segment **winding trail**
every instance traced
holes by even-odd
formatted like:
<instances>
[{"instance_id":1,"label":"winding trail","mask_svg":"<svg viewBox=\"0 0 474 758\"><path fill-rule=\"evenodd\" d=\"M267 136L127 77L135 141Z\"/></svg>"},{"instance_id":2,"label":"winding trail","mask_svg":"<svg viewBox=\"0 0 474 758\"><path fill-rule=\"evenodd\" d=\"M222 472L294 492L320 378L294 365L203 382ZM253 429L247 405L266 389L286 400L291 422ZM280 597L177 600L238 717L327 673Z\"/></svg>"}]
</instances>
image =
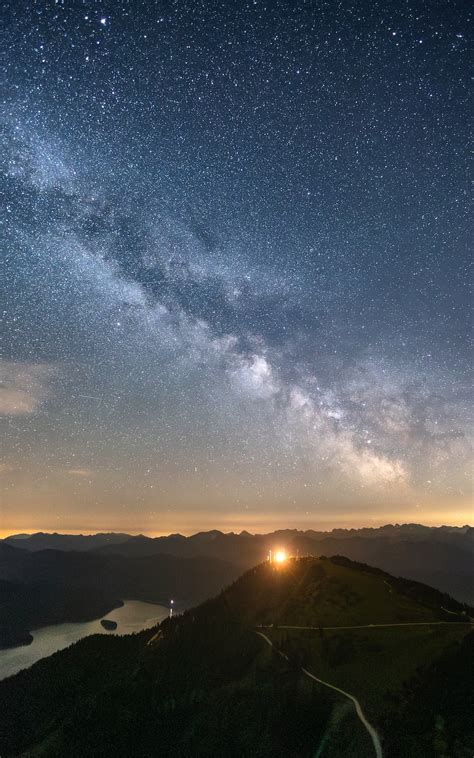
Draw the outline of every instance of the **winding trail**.
<instances>
[{"instance_id":1,"label":"winding trail","mask_svg":"<svg viewBox=\"0 0 474 758\"><path fill-rule=\"evenodd\" d=\"M375 729L370 723L365 716L358 700L351 694L331 684L320 679L302 667L301 670L305 675L319 683L341 694L352 701L358 717L369 734L372 741L376 758L383 758L383 752L379 736ZM283 658L288 661L288 656L276 648L268 637L263 632L256 632L265 642ZM294 627L285 627L289 629Z\"/></svg>"},{"instance_id":2,"label":"winding trail","mask_svg":"<svg viewBox=\"0 0 474 758\"><path fill-rule=\"evenodd\" d=\"M447 625L451 626L456 625L473 625L473 620L467 621L439 621L417 622L403 622L395 623L373 624L362 625L342 626L331 626L321 627L317 626L277 625L263 625L259 628L276 629L294 629L324 631L358 629L381 628L401 627L422 626Z\"/></svg>"}]
</instances>

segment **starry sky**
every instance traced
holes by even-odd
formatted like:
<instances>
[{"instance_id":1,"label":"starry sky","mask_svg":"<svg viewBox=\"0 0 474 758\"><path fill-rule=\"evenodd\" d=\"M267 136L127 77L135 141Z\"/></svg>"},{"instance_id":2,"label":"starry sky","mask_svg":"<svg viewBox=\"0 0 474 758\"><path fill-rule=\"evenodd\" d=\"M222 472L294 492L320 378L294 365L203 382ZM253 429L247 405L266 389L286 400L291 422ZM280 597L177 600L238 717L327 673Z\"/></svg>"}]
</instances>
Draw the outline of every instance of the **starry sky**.
<instances>
[{"instance_id":1,"label":"starry sky","mask_svg":"<svg viewBox=\"0 0 474 758\"><path fill-rule=\"evenodd\" d=\"M371 525L397 521L462 524L472 520L471 493L469 197L466 152L468 105L468 4L459 0L392 1L216 0L7 0L3 7L5 115L2 119L2 243L3 380L0 403L4 433L0 532L122 530L154 534L214 528L265 531L282 526L310 528Z\"/></svg>"}]
</instances>

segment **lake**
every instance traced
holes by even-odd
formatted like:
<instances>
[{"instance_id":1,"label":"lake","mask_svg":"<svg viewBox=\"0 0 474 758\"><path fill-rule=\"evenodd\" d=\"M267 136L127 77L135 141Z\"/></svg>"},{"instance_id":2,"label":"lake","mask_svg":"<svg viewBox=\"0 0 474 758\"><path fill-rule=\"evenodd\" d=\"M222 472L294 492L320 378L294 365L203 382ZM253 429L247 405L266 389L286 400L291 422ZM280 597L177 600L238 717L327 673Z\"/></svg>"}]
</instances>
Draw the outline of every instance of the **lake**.
<instances>
[{"instance_id":1,"label":"lake","mask_svg":"<svg viewBox=\"0 0 474 758\"><path fill-rule=\"evenodd\" d=\"M49 656L58 651L65 648L83 638L93 634L129 634L154 626L168 615L168 609L160 605L127 599L122 607L115 609L105 616L93 621L87 622L59 624L41 628L32 631L33 641L30 645L0 650L0 679L4 679L31 665L42 658ZM117 622L118 626L115 632L106 631L99 622L103 618Z\"/></svg>"}]
</instances>

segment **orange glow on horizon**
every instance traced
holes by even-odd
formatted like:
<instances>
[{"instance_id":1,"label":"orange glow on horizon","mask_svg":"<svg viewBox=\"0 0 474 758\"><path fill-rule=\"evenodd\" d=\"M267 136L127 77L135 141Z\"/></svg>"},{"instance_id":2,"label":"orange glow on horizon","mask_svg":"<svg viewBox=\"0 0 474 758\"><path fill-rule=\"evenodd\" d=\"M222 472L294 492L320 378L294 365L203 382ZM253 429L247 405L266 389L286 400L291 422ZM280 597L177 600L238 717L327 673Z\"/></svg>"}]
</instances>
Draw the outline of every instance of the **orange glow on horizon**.
<instances>
[{"instance_id":1,"label":"orange glow on horizon","mask_svg":"<svg viewBox=\"0 0 474 758\"><path fill-rule=\"evenodd\" d=\"M120 532L132 535L143 534L150 537L160 537L175 533L190 536L198 532L216 529L225 533L239 533L244 530L252 534L269 534L274 531L287 529L312 530L330 533L334 529L352 529L369 528L376 529L386 525L415 523L431 527L446 525L460 527L473 524L474 513L471 502L460 507L421 508L415 513L406 509L397 511L387 509L379 514L359 511L334 513L318 512L293 515L289 518L287 513L259 511L254 513L211 512L200 509L187 509L180 512L165 513L152 519L137 519L133 524L128 517L120 516L115 512L95 515L71 513L52 519L37 512L33 514L14 512L9 512L0 505L0 539L19 533L30 534L39 532L69 534L95 534L101 532Z\"/></svg>"}]
</instances>

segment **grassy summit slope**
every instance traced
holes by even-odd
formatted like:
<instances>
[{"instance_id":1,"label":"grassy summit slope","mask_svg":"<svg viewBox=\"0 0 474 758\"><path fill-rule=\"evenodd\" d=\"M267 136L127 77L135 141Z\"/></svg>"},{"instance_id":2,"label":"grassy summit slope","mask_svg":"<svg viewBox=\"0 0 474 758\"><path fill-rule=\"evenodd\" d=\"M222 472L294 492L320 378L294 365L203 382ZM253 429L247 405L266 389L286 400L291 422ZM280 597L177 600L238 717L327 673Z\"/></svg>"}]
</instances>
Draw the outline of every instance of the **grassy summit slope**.
<instances>
[{"instance_id":1,"label":"grassy summit slope","mask_svg":"<svg viewBox=\"0 0 474 758\"><path fill-rule=\"evenodd\" d=\"M466 606L433 589L421 584L393 577L379 570L341 558L302 558L298 560L289 560L282 565L263 564L247 573L226 592L225 599L228 608L249 622L261 624L316 626L330 626L403 623L463 619L462 613L466 611Z\"/></svg>"},{"instance_id":2,"label":"grassy summit slope","mask_svg":"<svg viewBox=\"0 0 474 758\"><path fill-rule=\"evenodd\" d=\"M325 631L272 629L264 631L277 647L287 654L292 663L302 665L320 678L351 693L359 699L369 717L377 721L392 708L394 698L398 699L405 683L415 676L419 670L428 666L449 647L461 642L471 628L467 625L448 624L444 626L403 627Z\"/></svg>"},{"instance_id":3,"label":"grassy summit slope","mask_svg":"<svg viewBox=\"0 0 474 758\"><path fill-rule=\"evenodd\" d=\"M472 645L463 645L467 636L473 637L472 626L466 623L472 610L443 594L419 583L393 577L379 570L338 557L328 559L292 561L273 570L270 585L278 595L285 586L286 595L282 602L274 604L271 591L262 602L266 610L258 614L261 622L267 627L263 630L277 648L287 655L292 666L303 666L323 680L352 694L359 699L368 717L386 732L395 713L400 724L408 692L415 688L422 689L425 675L436 681L436 674L429 670L443 658L448 662L452 655L458 667L462 657L457 653L461 646L472 655ZM441 721L433 718L431 726L434 741ZM312 629L292 629L287 626L316 627ZM349 627L353 625L366 627L333 629L327 627ZM464 662L468 668L474 664L472 658ZM451 672L451 684L455 686L455 678ZM450 667L445 662L445 673ZM412 727L417 723L412 717Z\"/></svg>"}]
</instances>

